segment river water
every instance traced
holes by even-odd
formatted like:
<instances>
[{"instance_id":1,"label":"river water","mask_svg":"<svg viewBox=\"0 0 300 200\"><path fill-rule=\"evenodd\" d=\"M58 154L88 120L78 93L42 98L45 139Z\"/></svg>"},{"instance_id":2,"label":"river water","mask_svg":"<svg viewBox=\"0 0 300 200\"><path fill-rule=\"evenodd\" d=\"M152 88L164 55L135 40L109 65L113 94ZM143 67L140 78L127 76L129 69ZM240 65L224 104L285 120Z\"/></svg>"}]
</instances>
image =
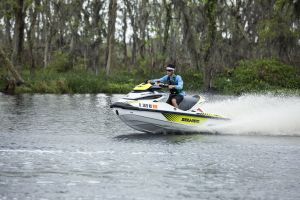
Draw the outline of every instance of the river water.
<instances>
[{"instance_id":1,"label":"river water","mask_svg":"<svg viewBox=\"0 0 300 200\"><path fill-rule=\"evenodd\" d=\"M253 95L246 95L239 97L207 96L207 102L202 106L206 111L224 115L233 119L229 124L218 127L211 134L169 135L154 135L141 133L131 129L122 123L108 106L123 95L29 95L7 96L0 93L0 199L129 199L300 199L300 98L291 96Z\"/></svg>"}]
</instances>

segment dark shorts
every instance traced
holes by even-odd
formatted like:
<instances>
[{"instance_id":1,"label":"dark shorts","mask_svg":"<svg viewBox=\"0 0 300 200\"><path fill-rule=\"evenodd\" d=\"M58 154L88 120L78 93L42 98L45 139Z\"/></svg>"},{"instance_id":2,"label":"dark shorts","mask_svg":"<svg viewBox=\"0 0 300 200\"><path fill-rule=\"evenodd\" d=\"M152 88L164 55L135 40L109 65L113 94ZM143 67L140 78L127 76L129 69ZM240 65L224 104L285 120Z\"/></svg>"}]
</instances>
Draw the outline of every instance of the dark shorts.
<instances>
[{"instance_id":1,"label":"dark shorts","mask_svg":"<svg viewBox=\"0 0 300 200\"><path fill-rule=\"evenodd\" d=\"M170 94L168 99L167 102L168 104L172 105L172 104L171 100L175 98L177 103L177 105L179 105L181 101L182 101L184 97L182 95L174 94Z\"/></svg>"}]
</instances>

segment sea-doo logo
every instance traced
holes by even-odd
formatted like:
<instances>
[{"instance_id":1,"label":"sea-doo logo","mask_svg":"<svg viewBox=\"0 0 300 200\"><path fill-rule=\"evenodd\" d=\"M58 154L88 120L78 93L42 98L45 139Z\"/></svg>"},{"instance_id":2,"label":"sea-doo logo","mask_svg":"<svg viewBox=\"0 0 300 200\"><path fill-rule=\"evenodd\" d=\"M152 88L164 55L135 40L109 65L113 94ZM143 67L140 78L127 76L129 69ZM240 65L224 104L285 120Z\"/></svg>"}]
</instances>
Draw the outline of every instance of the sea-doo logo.
<instances>
[{"instance_id":1,"label":"sea-doo logo","mask_svg":"<svg viewBox=\"0 0 300 200\"><path fill-rule=\"evenodd\" d=\"M195 123L200 123L200 120L188 118L182 118L182 120L181 121Z\"/></svg>"}]
</instances>

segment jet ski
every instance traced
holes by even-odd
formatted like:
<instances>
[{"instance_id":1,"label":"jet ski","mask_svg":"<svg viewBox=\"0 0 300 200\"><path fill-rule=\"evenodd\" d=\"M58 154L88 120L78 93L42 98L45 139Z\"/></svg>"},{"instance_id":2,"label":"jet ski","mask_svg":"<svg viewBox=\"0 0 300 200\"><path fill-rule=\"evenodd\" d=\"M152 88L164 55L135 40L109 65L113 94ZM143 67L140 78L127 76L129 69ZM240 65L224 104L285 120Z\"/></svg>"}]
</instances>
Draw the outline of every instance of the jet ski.
<instances>
[{"instance_id":1,"label":"jet ski","mask_svg":"<svg viewBox=\"0 0 300 200\"><path fill-rule=\"evenodd\" d=\"M210 132L211 128L230 119L219 115L207 113L202 110L201 105L204 101L204 98L197 95L192 96L186 95L179 105L179 108L176 108L166 102L169 95L161 90L167 85L159 84L141 83L135 87L132 91L118 101L111 104L110 106L121 120L130 127L136 130L148 133L165 133L163 134L172 133L185 133L206 132Z\"/></svg>"}]
</instances>

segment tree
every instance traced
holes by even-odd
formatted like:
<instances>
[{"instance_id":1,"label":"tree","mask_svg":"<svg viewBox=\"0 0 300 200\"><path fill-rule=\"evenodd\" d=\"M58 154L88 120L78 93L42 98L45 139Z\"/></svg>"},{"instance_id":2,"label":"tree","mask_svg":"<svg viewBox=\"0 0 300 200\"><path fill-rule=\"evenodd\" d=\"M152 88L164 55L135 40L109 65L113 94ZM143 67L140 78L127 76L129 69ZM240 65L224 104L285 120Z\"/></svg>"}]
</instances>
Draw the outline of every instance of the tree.
<instances>
[{"instance_id":1,"label":"tree","mask_svg":"<svg viewBox=\"0 0 300 200\"><path fill-rule=\"evenodd\" d=\"M24 35L25 21L24 23L25 13L25 9L24 0L17 0L17 1L14 8L15 19L14 38L14 44L12 58L13 64L19 67L20 67L21 63L23 47Z\"/></svg>"},{"instance_id":2,"label":"tree","mask_svg":"<svg viewBox=\"0 0 300 200\"><path fill-rule=\"evenodd\" d=\"M197 68L196 69L200 70L199 59L199 54L196 48L196 41L195 39L196 37L194 33L193 26L194 28L193 23L191 17L190 7L187 5L185 1L178 0L174 0L174 5L181 11L182 17L182 31L183 39L182 43L183 43L190 54L192 65Z\"/></svg>"},{"instance_id":3,"label":"tree","mask_svg":"<svg viewBox=\"0 0 300 200\"><path fill-rule=\"evenodd\" d=\"M114 44L115 27L117 8L117 0L110 0L109 7L109 17L108 26L107 45L107 52L106 71L106 75L108 76L110 73L110 69L111 69Z\"/></svg>"},{"instance_id":4,"label":"tree","mask_svg":"<svg viewBox=\"0 0 300 200\"><path fill-rule=\"evenodd\" d=\"M37 14L40 6L40 0L35 0L33 5L34 6L29 9L30 11L30 16L31 22L29 27L27 30L27 35L29 50L31 64L31 73L33 76L36 67L35 65L34 48L35 25L36 25Z\"/></svg>"},{"instance_id":5,"label":"tree","mask_svg":"<svg viewBox=\"0 0 300 200\"><path fill-rule=\"evenodd\" d=\"M169 31L172 18L172 2L167 3L167 1L165 0L163 0L163 4L165 9L166 14L165 19L164 29L163 40L163 45L162 52L165 53L167 48L168 42L167 44L169 37Z\"/></svg>"},{"instance_id":6,"label":"tree","mask_svg":"<svg viewBox=\"0 0 300 200\"><path fill-rule=\"evenodd\" d=\"M213 48L215 44L216 36L216 8L217 0L208 0L206 4L205 5L206 9L205 10L205 14L207 18L208 22L208 28L205 45L204 56L204 65L204 89L205 91L209 91L212 85L211 80L212 82L213 67L213 63L210 62L210 56L211 58Z\"/></svg>"},{"instance_id":7,"label":"tree","mask_svg":"<svg viewBox=\"0 0 300 200\"><path fill-rule=\"evenodd\" d=\"M138 34L137 36L138 31L138 27L137 25L135 13L137 13L137 6L136 8L137 2L135 1L125 0L125 2L129 17L131 25L133 32L132 39L132 43L131 64L134 65L136 64L137 56L137 50Z\"/></svg>"},{"instance_id":8,"label":"tree","mask_svg":"<svg viewBox=\"0 0 300 200\"><path fill-rule=\"evenodd\" d=\"M204 89L209 90L212 86L212 81L215 74L227 67L233 68L240 60L247 59L276 58L288 64L300 66L300 29L299 13L300 1L268 0L257 1L253 0L229 0L225 1L211 0L198 1L192 0L126 0L118 2L114 0L107 1L103 0L43 0L0 0L0 42L8 56L16 66L30 66L32 72L38 68L55 67L58 55L63 55L65 70L81 69L98 73L101 68L105 70L108 75L114 73L115 65L122 63L119 67L125 70L139 72L146 74L158 69L167 62L176 62L179 71L191 69L203 74ZM117 16L118 5L120 11Z\"/></svg>"},{"instance_id":9,"label":"tree","mask_svg":"<svg viewBox=\"0 0 300 200\"><path fill-rule=\"evenodd\" d=\"M127 22L127 10L125 5L122 10L123 17L122 21L123 21L122 31L122 35L123 49L123 62L126 66L127 64L127 58L128 60L127 46L126 39L127 35L126 37L128 27Z\"/></svg>"},{"instance_id":10,"label":"tree","mask_svg":"<svg viewBox=\"0 0 300 200\"><path fill-rule=\"evenodd\" d=\"M139 46L139 50L141 58L144 59L145 57L145 49L146 41L145 43L146 37L146 29L149 18L149 14L147 9L149 8L149 1L147 0L142 0L140 4L139 5L139 18L138 22L140 35Z\"/></svg>"}]
</instances>

